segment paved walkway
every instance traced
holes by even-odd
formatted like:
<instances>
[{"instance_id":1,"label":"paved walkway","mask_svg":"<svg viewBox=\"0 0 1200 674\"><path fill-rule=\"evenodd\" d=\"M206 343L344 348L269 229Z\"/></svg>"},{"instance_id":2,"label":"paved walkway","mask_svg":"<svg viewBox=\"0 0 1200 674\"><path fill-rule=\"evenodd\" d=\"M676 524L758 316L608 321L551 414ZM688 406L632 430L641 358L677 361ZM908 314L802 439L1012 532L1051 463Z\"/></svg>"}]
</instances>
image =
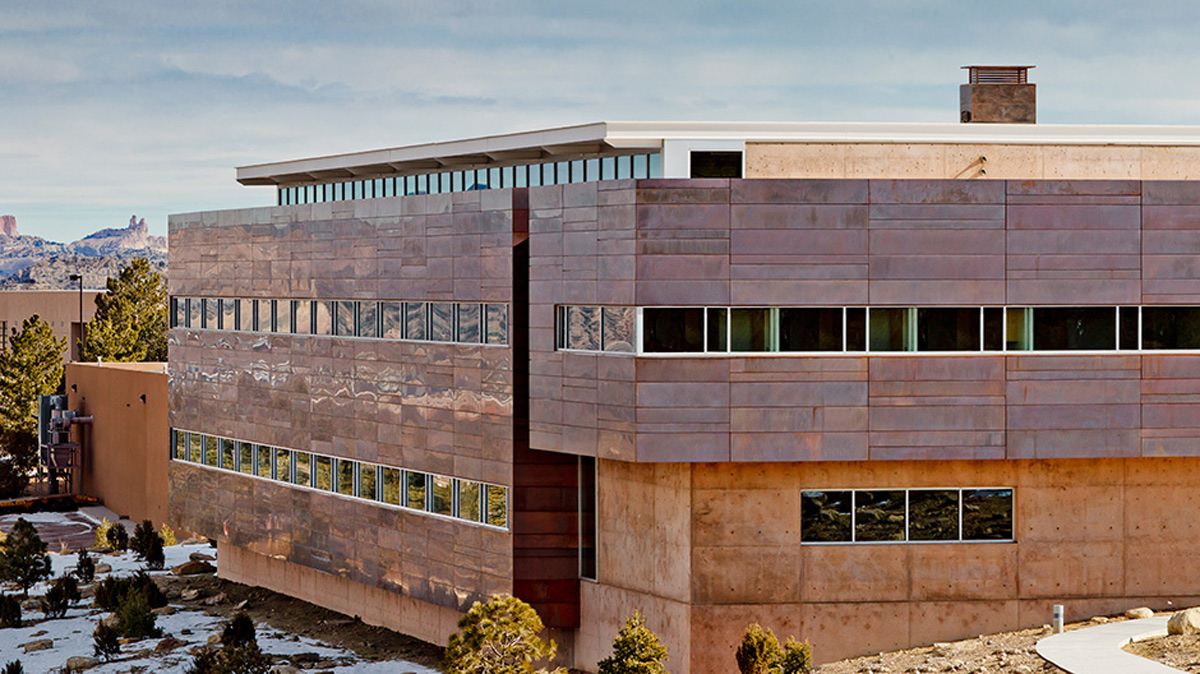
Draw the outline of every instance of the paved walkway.
<instances>
[{"instance_id":1,"label":"paved walkway","mask_svg":"<svg viewBox=\"0 0 1200 674\"><path fill-rule=\"evenodd\" d=\"M1044 638L1037 643L1036 648L1039 655L1060 668L1072 674L1179 674L1179 670L1158 663L1123 651L1122 647L1131 641L1165 635L1169 614L1145 619L1129 620L1082 628Z\"/></svg>"}]
</instances>

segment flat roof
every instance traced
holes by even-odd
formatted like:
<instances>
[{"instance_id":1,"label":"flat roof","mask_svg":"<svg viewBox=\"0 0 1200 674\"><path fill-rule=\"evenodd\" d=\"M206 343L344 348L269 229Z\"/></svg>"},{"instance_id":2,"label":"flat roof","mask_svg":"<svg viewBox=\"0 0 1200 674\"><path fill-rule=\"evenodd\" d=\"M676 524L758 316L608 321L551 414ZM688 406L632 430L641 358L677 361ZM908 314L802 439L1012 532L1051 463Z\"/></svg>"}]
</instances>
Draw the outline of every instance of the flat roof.
<instances>
[{"instance_id":1,"label":"flat roof","mask_svg":"<svg viewBox=\"0 0 1200 674\"><path fill-rule=\"evenodd\" d=\"M244 185L282 185L351 179L361 176L383 176L561 160L589 155L660 150L666 140L733 140L751 143L860 143L1092 145L1200 146L1200 126L1138 125L1095 125L827 122L599 122L588 124L276 162L237 167L237 181Z\"/></svg>"}]
</instances>

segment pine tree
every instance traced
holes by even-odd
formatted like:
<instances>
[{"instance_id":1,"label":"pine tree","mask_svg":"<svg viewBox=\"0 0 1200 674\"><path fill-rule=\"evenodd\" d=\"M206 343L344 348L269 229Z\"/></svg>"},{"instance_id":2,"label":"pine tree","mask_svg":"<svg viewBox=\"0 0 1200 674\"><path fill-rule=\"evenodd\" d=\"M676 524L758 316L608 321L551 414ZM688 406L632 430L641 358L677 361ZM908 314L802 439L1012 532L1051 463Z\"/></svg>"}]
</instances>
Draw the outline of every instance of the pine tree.
<instances>
[{"instance_id":1,"label":"pine tree","mask_svg":"<svg viewBox=\"0 0 1200 674\"><path fill-rule=\"evenodd\" d=\"M739 671L743 674L779 674L783 651L777 639L771 630L762 628L758 623L753 623L747 627L742 640L737 649L735 655Z\"/></svg>"},{"instance_id":2,"label":"pine tree","mask_svg":"<svg viewBox=\"0 0 1200 674\"><path fill-rule=\"evenodd\" d=\"M66 345L66 339L56 339L49 324L35 315L24 321L19 332L14 326L5 346L0 352L0 499L20 496L28 481L28 474L37 462L37 444L38 404L40 395L55 393L63 379L63 356Z\"/></svg>"},{"instance_id":3,"label":"pine tree","mask_svg":"<svg viewBox=\"0 0 1200 674\"><path fill-rule=\"evenodd\" d=\"M499 595L484 603L476 602L458 624L459 632L451 636L446 651L444 667L447 674L472 674L486 671L490 674L534 674L534 663L552 658L556 651L556 643L543 641L540 636L544 626L536 611L526 603L512 596Z\"/></svg>"},{"instance_id":4,"label":"pine tree","mask_svg":"<svg viewBox=\"0 0 1200 674\"><path fill-rule=\"evenodd\" d=\"M41 539L33 525L23 518L19 518L6 539L0 546L0 578L16 583L23 590L23 595L27 597L29 588L40 581L49 577L51 573L51 566L46 544Z\"/></svg>"},{"instance_id":5,"label":"pine tree","mask_svg":"<svg viewBox=\"0 0 1200 674\"><path fill-rule=\"evenodd\" d=\"M87 326L82 352L85 360L98 360L128 362L163 361L167 360L167 293L161 274L155 271L147 259L138 257L123 267L117 276L107 279L107 293L96 296L96 313Z\"/></svg>"},{"instance_id":6,"label":"pine tree","mask_svg":"<svg viewBox=\"0 0 1200 674\"><path fill-rule=\"evenodd\" d=\"M664 662L669 659L667 651L656 634L646 627L644 617L636 609L620 630L614 641L612 655L598 663L598 674L666 674Z\"/></svg>"}]
</instances>

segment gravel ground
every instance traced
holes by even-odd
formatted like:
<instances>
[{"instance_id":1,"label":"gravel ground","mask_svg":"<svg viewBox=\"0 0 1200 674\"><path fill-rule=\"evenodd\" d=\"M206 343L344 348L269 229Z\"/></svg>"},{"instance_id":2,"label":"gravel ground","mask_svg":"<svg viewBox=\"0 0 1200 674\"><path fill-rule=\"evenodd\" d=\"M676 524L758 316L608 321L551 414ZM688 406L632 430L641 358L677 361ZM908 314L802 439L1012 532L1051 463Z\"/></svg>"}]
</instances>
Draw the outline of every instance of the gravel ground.
<instances>
[{"instance_id":1,"label":"gravel ground","mask_svg":"<svg viewBox=\"0 0 1200 674\"><path fill-rule=\"evenodd\" d=\"M825 664L815 669L818 674L927 674L946 672L960 672L966 674L1008 674L1061 673L1060 669L1044 661L1035 651L1036 642L1051 633L1048 628L1038 628L982 636L977 638L937 644L932 646L879 654ZM1076 623L1068 628L1085 626L1089 623Z\"/></svg>"},{"instance_id":2,"label":"gravel ground","mask_svg":"<svg viewBox=\"0 0 1200 674\"><path fill-rule=\"evenodd\" d=\"M1125 647L1126 651L1161 663L1168 666L1193 674L1200 674L1200 633L1189 635L1178 635L1162 637L1136 642Z\"/></svg>"}]
</instances>

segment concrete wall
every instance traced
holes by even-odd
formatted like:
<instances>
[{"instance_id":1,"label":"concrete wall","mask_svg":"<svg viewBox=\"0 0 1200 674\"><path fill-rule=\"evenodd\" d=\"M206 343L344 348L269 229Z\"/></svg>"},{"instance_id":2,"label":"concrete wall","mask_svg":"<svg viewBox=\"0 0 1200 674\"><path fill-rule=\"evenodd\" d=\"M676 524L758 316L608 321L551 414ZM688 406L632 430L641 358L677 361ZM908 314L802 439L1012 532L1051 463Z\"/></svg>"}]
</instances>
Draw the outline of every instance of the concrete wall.
<instances>
[{"instance_id":1,"label":"concrete wall","mask_svg":"<svg viewBox=\"0 0 1200 674\"><path fill-rule=\"evenodd\" d=\"M747 142L745 158L745 177L750 178L815 178L1002 179L1033 180L1071 179L1194 180L1200 177L1200 147L1127 146L1073 144L861 143L757 143Z\"/></svg>"},{"instance_id":2,"label":"concrete wall","mask_svg":"<svg viewBox=\"0 0 1200 674\"><path fill-rule=\"evenodd\" d=\"M79 337L80 297L78 290L0 290L0 324L6 325L4 341L14 328L20 330L23 321L36 314L49 323L56 337L68 340L67 360L78 360L78 345L72 342ZM96 309L95 299L102 291L84 289L83 294L83 319L85 323L93 317Z\"/></svg>"},{"instance_id":3,"label":"concrete wall","mask_svg":"<svg viewBox=\"0 0 1200 674\"><path fill-rule=\"evenodd\" d=\"M669 648L673 670L710 674L733 671L735 647L748 623L761 622L783 639L790 635L812 642L818 662L1048 623L1053 603L1065 604L1068 621L1145 605L1160 609L1200 603L1200 588L1178 563L1200 552L1200 529L1187 514L1196 508L1200 463L1180 457L1135 459L1028 461L746 463L677 465L600 462L600 583L584 583L578 667L590 668L609 653L618 626L636 607ZM1015 487L1015 543L800 545L799 498L803 489L957 487L986 486Z\"/></svg>"},{"instance_id":4,"label":"concrete wall","mask_svg":"<svg viewBox=\"0 0 1200 674\"><path fill-rule=\"evenodd\" d=\"M164 363L71 363L66 366L66 384L69 406L95 418L92 424L76 426L71 439L82 444L84 460L81 492L98 498L111 510L134 521L151 519L157 527L166 522L176 528L179 522L167 516L167 476L169 432L167 410L167 376Z\"/></svg>"}]
</instances>

